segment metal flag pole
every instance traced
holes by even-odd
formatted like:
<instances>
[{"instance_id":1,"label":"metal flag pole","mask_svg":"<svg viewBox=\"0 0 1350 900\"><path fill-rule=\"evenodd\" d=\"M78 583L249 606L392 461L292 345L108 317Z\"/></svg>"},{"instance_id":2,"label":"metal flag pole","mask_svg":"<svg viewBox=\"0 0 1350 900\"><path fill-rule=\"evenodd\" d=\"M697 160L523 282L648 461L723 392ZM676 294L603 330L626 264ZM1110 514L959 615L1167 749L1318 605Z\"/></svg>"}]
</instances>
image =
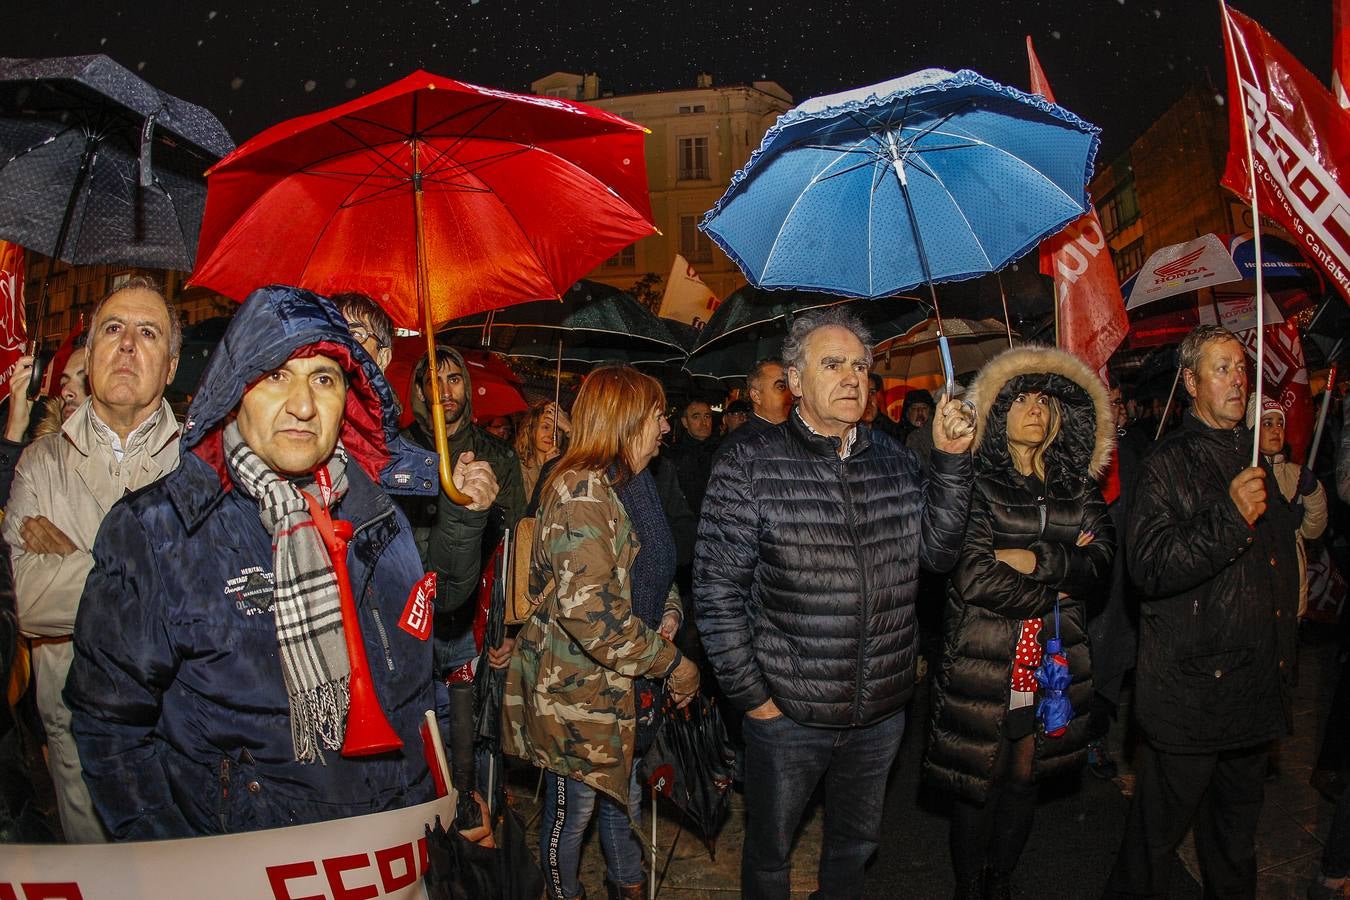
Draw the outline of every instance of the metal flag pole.
<instances>
[{"instance_id":1,"label":"metal flag pole","mask_svg":"<svg viewBox=\"0 0 1350 900\"><path fill-rule=\"evenodd\" d=\"M1167 402L1161 415L1154 439L1156 441L1159 439L1164 429L1176 392L1181 376L1181 366L1178 364Z\"/></svg>"},{"instance_id":2,"label":"metal flag pole","mask_svg":"<svg viewBox=\"0 0 1350 900\"><path fill-rule=\"evenodd\" d=\"M1220 0L1221 13L1231 52L1234 76L1239 96L1229 98L1228 103L1238 103L1238 111L1242 118L1253 223L1253 244L1256 270L1255 285L1256 323L1255 386L1256 410L1260 411L1263 393L1264 345L1264 308L1263 265L1261 247L1261 228L1257 192L1257 175L1254 164L1250 122L1246 113L1245 102L1238 73L1237 36L1225 1ZM1260 427L1253 427L1252 467L1258 466L1260 449Z\"/></svg>"},{"instance_id":3,"label":"metal flag pole","mask_svg":"<svg viewBox=\"0 0 1350 900\"><path fill-rule=\"evenodd\" d=\"M1009 348L1013 348L1013 337L1011 329L1010 320L1005 290L1000 271L996 275L999 289L1006 335ZM1056 300L1056 309L1058 308Z\"/></svg>"},{"instance_id":4,"label":"metal flag pole","mask_svg":"<svg viewBox=\"0 0 1350 900\"><path fill-rule=\"evenodd\" d=\"M1307 455L1307 465L1309 469L1313 469L1323 433L1331 397L1335 385L1338 366L1333 362L1328 372L1326 387L1324 389L1323 399L1317 421L1312 442ZM1342 341L1338 341L1334 349L1338 350L1341 345Z\"/></svg>"}]
</instances>

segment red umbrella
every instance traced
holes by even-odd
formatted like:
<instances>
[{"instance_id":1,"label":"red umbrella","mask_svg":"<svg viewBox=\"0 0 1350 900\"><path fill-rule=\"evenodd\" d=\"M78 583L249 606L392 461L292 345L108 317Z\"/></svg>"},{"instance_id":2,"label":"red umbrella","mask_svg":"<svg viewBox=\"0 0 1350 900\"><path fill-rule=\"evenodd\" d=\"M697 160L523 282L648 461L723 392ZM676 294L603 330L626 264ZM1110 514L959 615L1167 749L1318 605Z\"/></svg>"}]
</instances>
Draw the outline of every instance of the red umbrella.
<instances>
[{"instance_id":1,"label":"red umbrella","mask_svg":"<svg viewBox=\"0 0 1350 900\"><path fill-rule=\"evenodd\" d=\"M634 240L654 233L642 146L644 129L608 113L561 99L515 94L418 72L371 94L327 110L281 123L245 143L208 172L208 195L193 281L240 300L256 287L271 283L290 283L326 294L357 290L376 299L399 326L422 329L430 351L436 326L450 319L530 300L557 297L586 272ZM443 488L455 498L441 420L435 416Z\"/></svg>"}]
</instances>

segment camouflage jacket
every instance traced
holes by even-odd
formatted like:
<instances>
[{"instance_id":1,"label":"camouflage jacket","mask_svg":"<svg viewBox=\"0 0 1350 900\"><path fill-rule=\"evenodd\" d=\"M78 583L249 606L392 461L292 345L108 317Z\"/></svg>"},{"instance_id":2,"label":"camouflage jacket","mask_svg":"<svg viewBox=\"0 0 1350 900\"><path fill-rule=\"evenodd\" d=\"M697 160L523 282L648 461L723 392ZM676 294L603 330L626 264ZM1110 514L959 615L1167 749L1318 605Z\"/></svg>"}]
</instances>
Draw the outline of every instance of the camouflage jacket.
<instances>
[{"instance_id":1,"label":"camouflage jacket","mask_svg":"<svg viewBox=\"0 0 1350 900\"><path fill-rule=\"evenodd\" d=\"M508 671L503 708L503 743L505 751L556 773L578 779L626 804L635 735L634 678L666 678L680 661L679 651L639 619L631 607L631 565L640 547L629 517L606 477L600 472L569 472L562 475L541 502L531 560L530 591L542 601L519 633ZM666 608L679 611L678 594L673 591Z\"/></svg>"}]
</instances>

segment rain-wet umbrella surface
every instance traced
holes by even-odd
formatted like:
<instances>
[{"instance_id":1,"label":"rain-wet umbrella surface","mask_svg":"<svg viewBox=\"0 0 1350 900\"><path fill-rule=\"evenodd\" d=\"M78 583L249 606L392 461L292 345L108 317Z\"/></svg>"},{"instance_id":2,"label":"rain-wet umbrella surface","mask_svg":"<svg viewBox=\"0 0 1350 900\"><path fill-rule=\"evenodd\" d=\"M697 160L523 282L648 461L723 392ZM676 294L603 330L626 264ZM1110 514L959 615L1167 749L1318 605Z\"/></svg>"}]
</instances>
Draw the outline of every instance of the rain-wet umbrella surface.
<instances>
[{"instance_id":1,"label":"rain-wet umbrella surface","mask_svg":"<svg viewBox=\"0 0 1350 900\"><path fill-rule=\"evenodd\" d=\"M701 225L756 286L820 291L855 297L882 297L926 283L940 323L935 282L966 279L998 270L1088 210L1087 184L1098 144L1097 129L1062 108L969 71L927 69L891 81L809 100L781 116Z\"/></svg>"}]
</instances>

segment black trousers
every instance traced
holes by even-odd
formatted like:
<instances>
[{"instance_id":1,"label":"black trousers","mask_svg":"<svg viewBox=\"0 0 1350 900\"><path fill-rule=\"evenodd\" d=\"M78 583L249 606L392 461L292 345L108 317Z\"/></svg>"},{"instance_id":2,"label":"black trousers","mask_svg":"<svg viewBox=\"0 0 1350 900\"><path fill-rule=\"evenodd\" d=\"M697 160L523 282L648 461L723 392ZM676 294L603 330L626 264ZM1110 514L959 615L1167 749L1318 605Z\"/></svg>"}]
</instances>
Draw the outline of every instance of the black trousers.
<instances>
[{"instance_id":1,"label":"black trousers","mask_svg":"<svg viewBox=\"0 0 1350 900\"><path fill-rule=\"evenodd\" d=\"M1105 893L1108 898L1166 897L1172 858L1188 829L1193 827L1205 898L1236 900L1255 897L1256 881L1255 833L1263 801L1268 745L1214 753L1180 754L1161 751L1144 741L1139 748L1135 791L1118 857Z\"/></svg>"}]
</instances>

